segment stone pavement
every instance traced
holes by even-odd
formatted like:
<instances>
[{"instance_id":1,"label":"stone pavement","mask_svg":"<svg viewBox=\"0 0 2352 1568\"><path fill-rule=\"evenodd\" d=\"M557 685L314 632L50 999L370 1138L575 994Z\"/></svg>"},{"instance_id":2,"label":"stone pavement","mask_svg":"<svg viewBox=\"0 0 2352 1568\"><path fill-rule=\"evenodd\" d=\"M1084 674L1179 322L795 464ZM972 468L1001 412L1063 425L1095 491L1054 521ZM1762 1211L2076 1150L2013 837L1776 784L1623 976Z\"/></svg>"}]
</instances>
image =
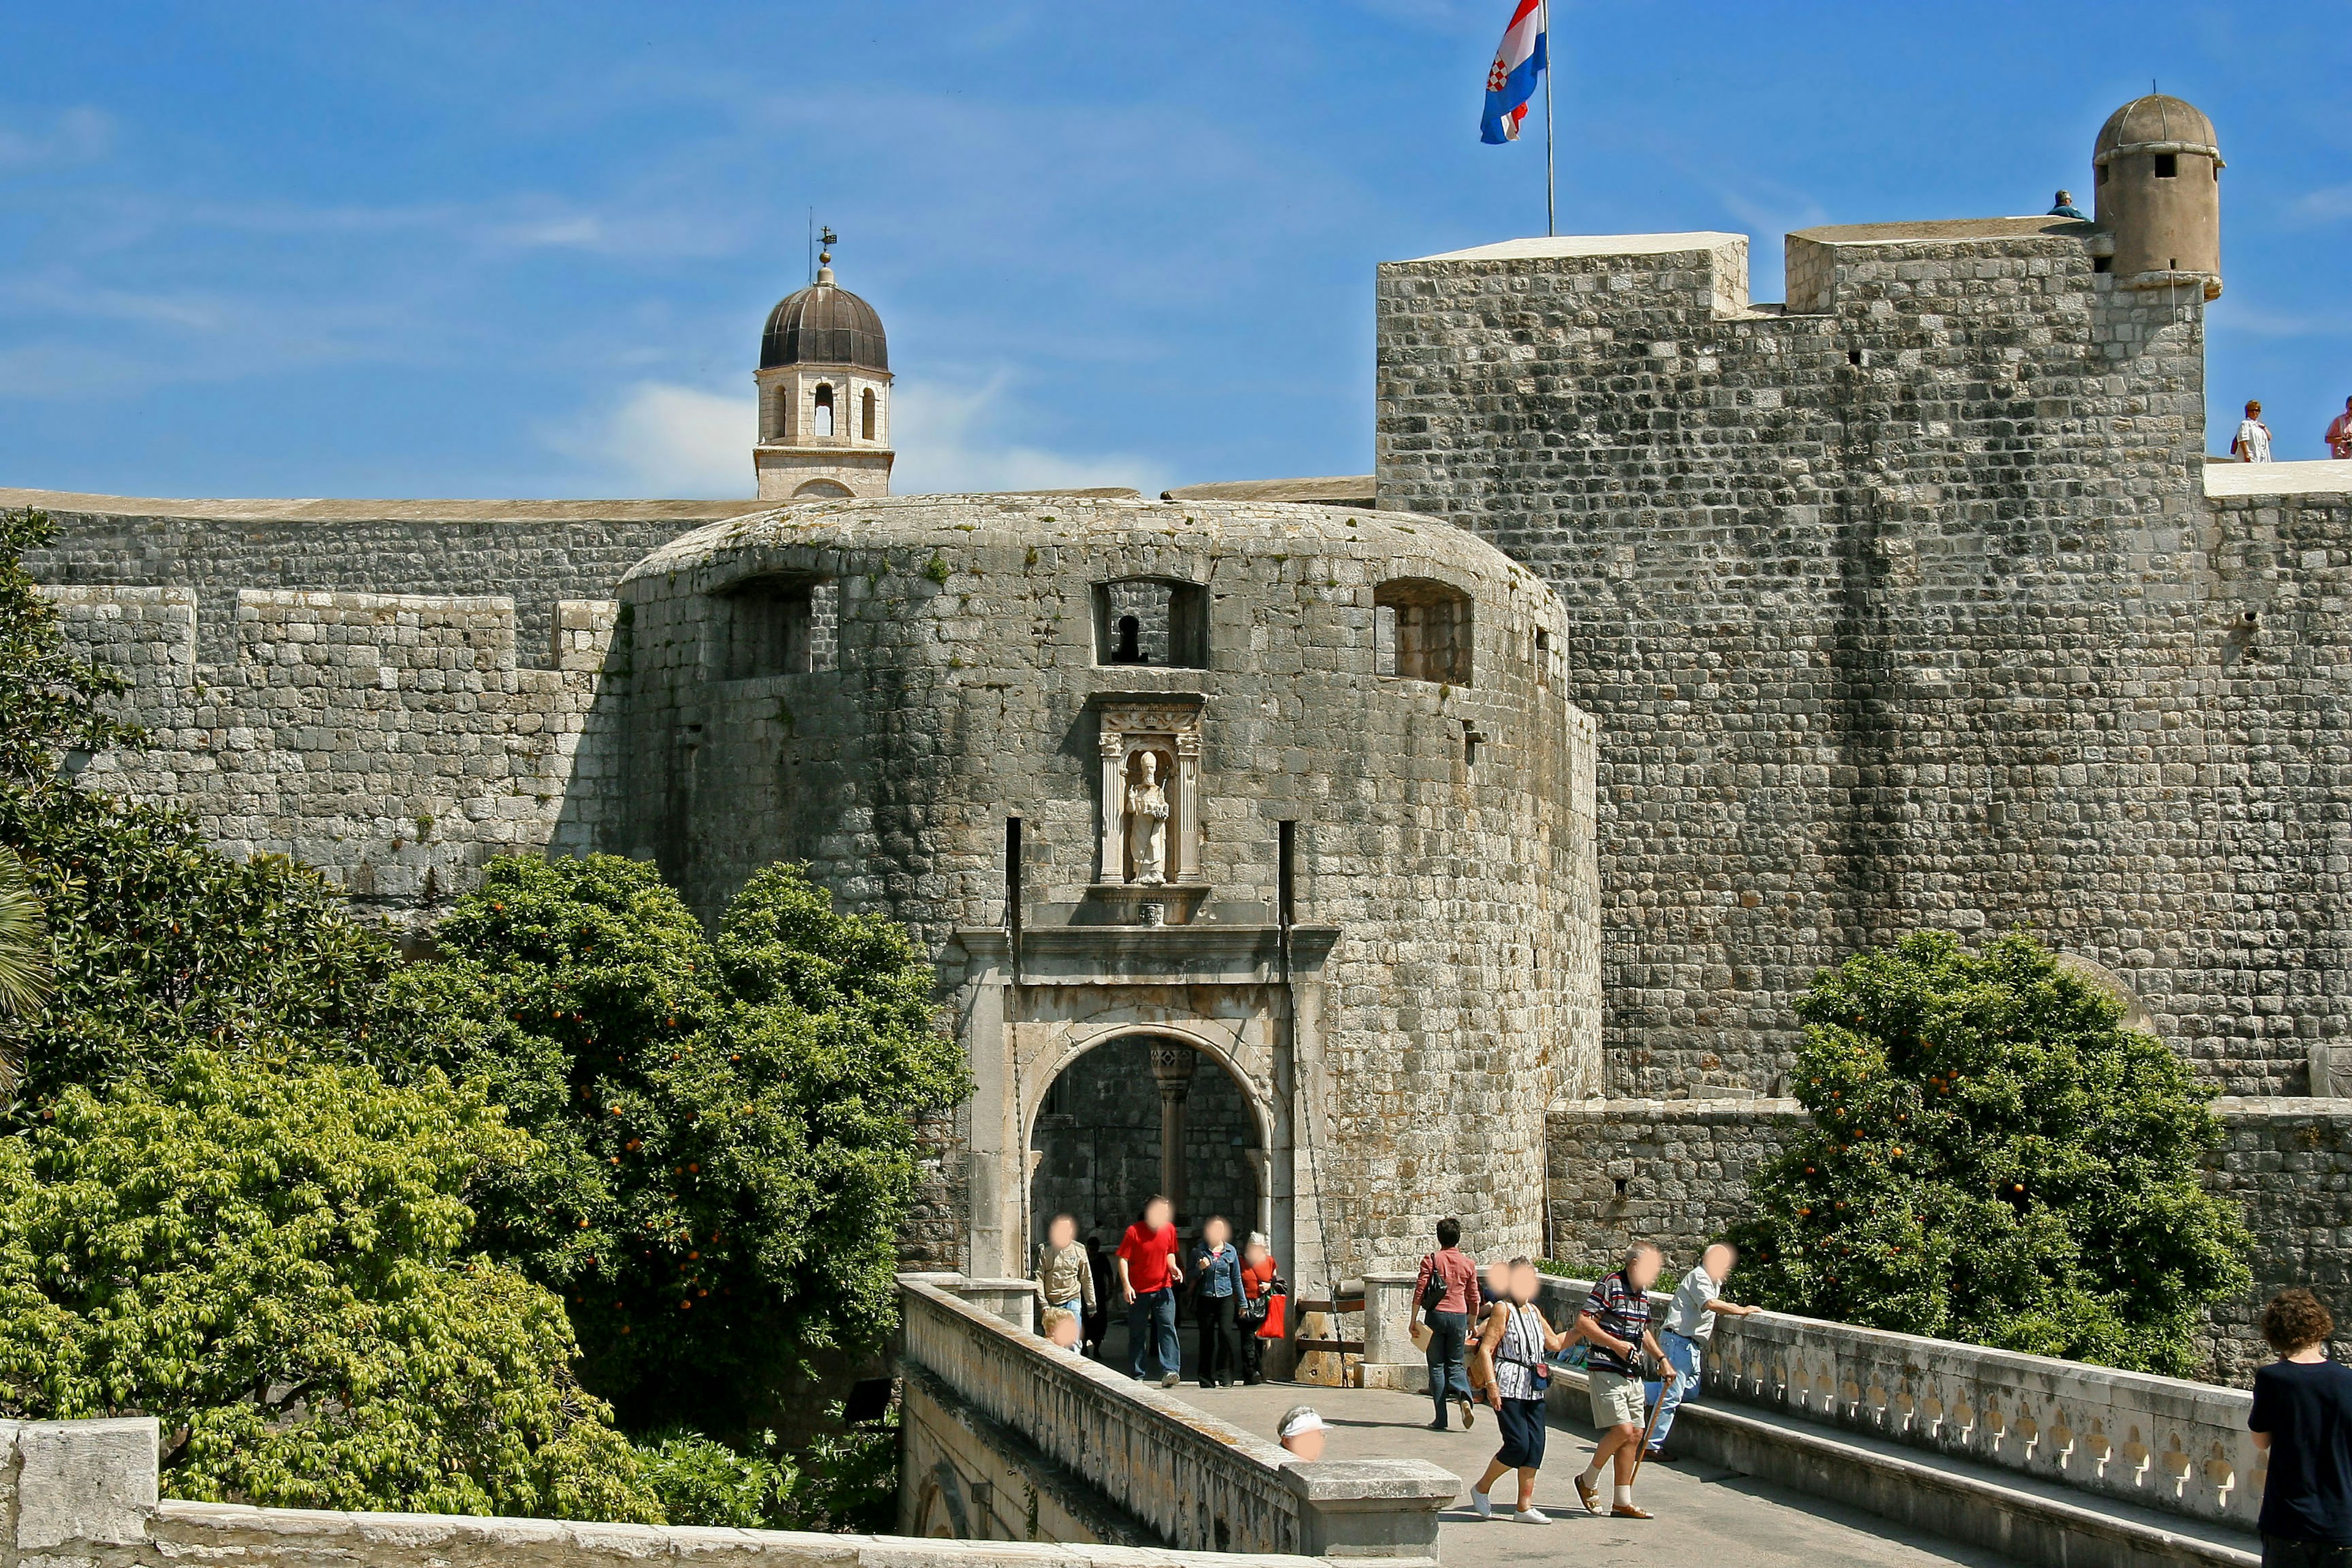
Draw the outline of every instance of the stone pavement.
<instances>
[{"instance_id":1,"label":"stone pavement","mask_svg":"<svg viewBox=\"0 0 2352 1568\"><path fill-rule=\"evenodd\" d=\"M1334 1458L1421 1458L1444 1466L1464 1479L1464 1497L1441 1521L1441 1555L1448 1565L1572 1561L1578 1568L1652 1568L1661 1561L1735 1568L1817 1568L1831 1563L1913 1568L1951 1563L2008 1568L2017 1560L1905 1529L1883 1519L1714 1468L1684 1462L1670 1467L1644 1466L1637 1489L1638 1500L1659 1516L1648 1522L1587 1516L1577 1500L1572 1481L1591 1451L1590 1433L1553 1421L1536 1502L1555 1522L1542 1528L1512 1523L1498 1511L1515 1499L1516 1476L1496 1484L1497 1519L1480 1522L1468 1512L1467 1487L1481 1473L1497 1444L1493 1415L1483 1408L1473 1430L1428 1431L1431 1406L1423 1395L1277 1384L1210 1391L1188 1382L1177 1392L1199 1409L1270 1436L1281 1414L1295 1404L1311 1404L1332 1426L1326 1453Z\"/></svg>"}]
</instances>

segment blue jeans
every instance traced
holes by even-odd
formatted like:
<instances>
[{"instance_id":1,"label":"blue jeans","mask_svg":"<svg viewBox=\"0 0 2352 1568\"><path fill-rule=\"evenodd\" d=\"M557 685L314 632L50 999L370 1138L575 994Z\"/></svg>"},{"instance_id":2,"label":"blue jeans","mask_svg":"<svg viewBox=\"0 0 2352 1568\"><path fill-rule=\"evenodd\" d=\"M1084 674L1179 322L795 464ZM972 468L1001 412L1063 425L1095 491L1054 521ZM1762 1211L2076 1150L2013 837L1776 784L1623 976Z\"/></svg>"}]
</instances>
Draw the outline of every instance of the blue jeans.
<instances>
[{"instance_id":1,"label":"blue jeans","mask_svg":"<svg viewBox=\"0 0 2352 1568\"><path fill-rule=\"evenodd\" d=\"M1663 1447L1680 1405L1699 1387L1702 1347L1700 1342L1670 1331L1661 1330L1658 1340L1675 1375L1664 1382L1657 1414L1648 1444L1653 1452Z\"/></svg>"},{"instance_id":2,"label":"blue jeans","mask_svg":"<svg viewBox=\"0 0 2352 1568\"><path fill-rule=\"evenodd\" d=\"M1425 1352L1428 1373L1428 1387L1435 1407L1436 1423L1445 1422L1447 1396L1466 1400L1470 1397L1465 1355L1468 1320L1467 1313L1433 1310L1426 1315L1431 1337Z\"/></svg>"},{"instance_id":3,"label":"blue jeans","mask_svg":"<svg viewBox=\"0 0 2352 1568\"><path fill-rule=\"evenodd\" d=\"M1176 1330L1176 1307L1172 1287L1149 1292L1139 1292L1129 1309L1131 1374L1139 1380L1146 1376L1145 1357L1148 1345L1154 1350L1162 1374L1181 1373L1181 1356Z\"/></svg>"}]
</instances>

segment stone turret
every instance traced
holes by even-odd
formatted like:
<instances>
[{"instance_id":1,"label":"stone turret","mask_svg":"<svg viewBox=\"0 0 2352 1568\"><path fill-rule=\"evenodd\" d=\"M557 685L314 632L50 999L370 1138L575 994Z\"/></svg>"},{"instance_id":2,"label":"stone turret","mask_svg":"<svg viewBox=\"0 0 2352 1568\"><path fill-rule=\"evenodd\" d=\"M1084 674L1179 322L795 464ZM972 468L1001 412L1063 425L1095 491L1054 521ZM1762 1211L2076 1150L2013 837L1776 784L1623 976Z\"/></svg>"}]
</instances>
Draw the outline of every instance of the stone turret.
<instances>
[{"instance_id":1,"label":"stone turret","mask_svg":"<svg viewBox=\"0 0 2352 1568\"><path fill-rule=\"evenodd\" d=\"M2152 93L2134 100L2111 114L2098 134L2094 154L2096 221L2112 231L2116 247L2110 267L2120 287L2147 289L2199 281L2208 300L2218 297L2223 288L2220 267L2218 177L2222 166L2211 122L2202 112L2179 99Z\"/></svg>"}]
</instances>

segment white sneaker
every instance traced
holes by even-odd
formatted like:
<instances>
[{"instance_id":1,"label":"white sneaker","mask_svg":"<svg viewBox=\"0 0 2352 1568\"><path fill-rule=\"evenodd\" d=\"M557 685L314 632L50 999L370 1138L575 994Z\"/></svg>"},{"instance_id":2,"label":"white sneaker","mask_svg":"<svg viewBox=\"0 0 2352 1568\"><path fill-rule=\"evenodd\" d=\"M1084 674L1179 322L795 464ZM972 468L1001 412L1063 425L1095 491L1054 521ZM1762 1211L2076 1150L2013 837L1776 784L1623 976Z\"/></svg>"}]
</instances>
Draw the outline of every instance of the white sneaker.
<instances>
[{"instance_id":1,"label":"white sneaker","mask_svg":"<svg viewBox=\"0 0 2352 1568\"><path fill-rule=\"evenodd\" d=\"M1517 1522L1531 1524L1548 1524L1551 1521L1548 1516L1537 1509L1531 1507L1517 1511L1514 1517Z\"/></svg>"},{"instance_id":2,"label":"white sneaker","mask_svg":"<svg viewBox=\"0 0 2352 1568\"><path fill-rule=\"evenodd\" d=\"M1471 1506L1476 1518L1486 1520L1492 1518L1492 1504L1490 1496L1474 1489L1470 1490Z\"/></svg>"}]
</instances>

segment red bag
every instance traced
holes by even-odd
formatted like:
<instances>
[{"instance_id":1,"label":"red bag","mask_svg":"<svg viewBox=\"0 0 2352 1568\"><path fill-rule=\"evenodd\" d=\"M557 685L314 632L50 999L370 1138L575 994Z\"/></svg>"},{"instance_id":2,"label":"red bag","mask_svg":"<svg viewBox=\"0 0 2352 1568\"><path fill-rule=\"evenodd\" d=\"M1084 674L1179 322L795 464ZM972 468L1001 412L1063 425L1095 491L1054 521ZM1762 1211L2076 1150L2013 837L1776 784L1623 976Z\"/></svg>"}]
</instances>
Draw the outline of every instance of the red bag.
<instances>
[{"instance_id":1,"label":"red bag","mask_svg":"<svg viewBox=\"0 0 2352 1568\"><path fill-rule=\"evenodd\" d=\"M1286 1295L1274 1294L1267 1297L1267 1309L1265 1322L1257 1329L1257 1338L1278 1340L1285 1338L1285 1323Z\"/></svg>"}]
</instances>

